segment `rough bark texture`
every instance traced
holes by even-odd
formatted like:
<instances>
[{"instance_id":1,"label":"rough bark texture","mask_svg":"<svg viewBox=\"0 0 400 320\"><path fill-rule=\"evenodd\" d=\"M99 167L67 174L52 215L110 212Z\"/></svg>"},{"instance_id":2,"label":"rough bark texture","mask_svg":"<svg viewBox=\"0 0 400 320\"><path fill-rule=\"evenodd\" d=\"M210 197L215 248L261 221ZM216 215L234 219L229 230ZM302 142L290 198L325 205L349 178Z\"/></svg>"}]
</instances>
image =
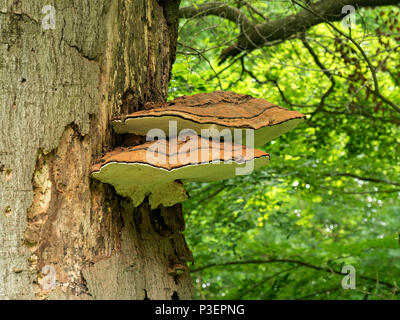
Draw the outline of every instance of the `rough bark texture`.
<instances>
[{"instance_id":1,"label":"rough bark texture","mask_svg":"<svg viewBox=\"0 0 400 320\"><path fill-rule=\"evenodd\" d=\"M175 53L178 1L110 1L102 0L80 1L61 0L53 2L56 10L56 29L42 29L43 9L47 1L25 1L3 0L0 6L0 275L0 298L135 299L190 299L192 294L191 281L185 262L193 259L182 234L184 224L180 206L150 211L147 202L135 210L128 200L118 196L112 187L90 180L89 175L92 162L107 149L123 143L121 138L113 136L109 122L110 117L142 109L149 102L165 102L169 76ZM56 288L45 290L42 281L45 277L42 273L43 266L51 266L55 269Z\"/></svg>"}]
</instances>

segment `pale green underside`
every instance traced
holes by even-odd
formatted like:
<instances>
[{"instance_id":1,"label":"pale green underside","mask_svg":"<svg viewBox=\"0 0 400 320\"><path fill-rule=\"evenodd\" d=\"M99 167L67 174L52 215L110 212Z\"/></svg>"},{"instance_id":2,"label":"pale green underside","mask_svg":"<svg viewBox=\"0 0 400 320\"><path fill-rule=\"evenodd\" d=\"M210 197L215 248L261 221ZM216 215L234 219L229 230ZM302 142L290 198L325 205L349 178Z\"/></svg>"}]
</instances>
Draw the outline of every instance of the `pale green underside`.
<instances>
[{"instance_id":1,"label":"pale green underside","mask_svg":"<svg viewBox=\"0 0 400 320\"><path fill-rule=\"evenodd\" d=\"M225 162L190 165L170 170L158 168L147 164L137 163L109 163L103 166L100 171L92 173L92 176L102 182L113 185L117 193L123 196L131 198L134 206L139 206L143 201L146 196L149 196L150 205L152 209L156 208L160 205L167 206L171 206L184 200L188 197L183 185L178 180L183 182L196 181L202 182L222 180L233 177L238 174L249 174L252 170L252 165L254 165L254 170L269 163L269 158L265 156L241 164L233 161L230 164Z\"/></svg>"},{"instance_id":2,"label":"pale green underside","mask_svg":"<svg viewBox=\"0 0 400 320\"><path fill-rule=\"evenodd\" d=\"M234 137L233 132L234 128L227 127L213 124L201 124L174 116L163 116L161 117L149 117L129 118L124 121L118 120L113 122L113 127L115 132L121 134L125 134L129 133L139 135L146 136L149 130L156 128L163 130L168 138L170 135L169 130L169 121L177 121L177 133L184 129L193 129L201 136L201 129L216 129L220 131L224 129L228 129L231 131L232 137ZM280 124L270 126L266 126L254 131L254 147L259 147L264 145L268 142L291 130L298 126L304 119L295 119L289 120ZM246 135L245 128L236 128L242 131L243 142L235 141L235 143L243 144L252 146L246 140ZM176 136L172 132L171 136Z\"/></svg>"}]
</instances>

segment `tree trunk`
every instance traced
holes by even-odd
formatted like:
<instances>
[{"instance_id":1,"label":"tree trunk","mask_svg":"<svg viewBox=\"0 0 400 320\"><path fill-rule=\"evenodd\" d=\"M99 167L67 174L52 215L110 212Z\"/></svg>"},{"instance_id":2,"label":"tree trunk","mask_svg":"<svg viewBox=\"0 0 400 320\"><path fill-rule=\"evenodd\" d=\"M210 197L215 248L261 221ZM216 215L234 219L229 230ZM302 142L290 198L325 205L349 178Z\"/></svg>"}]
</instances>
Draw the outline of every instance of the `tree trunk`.
<instances>
[{"instance_id":1,"label":"tree trunk","mask_svg":"<svg viewBox=\"0 0 400 320\"><path fill-rule=\"evenodd\" d=\"M0 6L0 237L1 244L0 269L0 298L17 299L47 298L54 299L190 299L192 294L191 280L186 263L193 259L182 234L184 223L180 205L151 211L146 202L134 209L129 200L117 195L112 187L90 179L89 174L92 163L98 156L122 142L111 130L108 119L117 114L123 114L151 106L148 102L165 102L171 67L175 57L179 0L127 0L55 1L55 28L49 27L51 11L42 0L25 1L3 0Z\"/></svg>"}]
</instances>

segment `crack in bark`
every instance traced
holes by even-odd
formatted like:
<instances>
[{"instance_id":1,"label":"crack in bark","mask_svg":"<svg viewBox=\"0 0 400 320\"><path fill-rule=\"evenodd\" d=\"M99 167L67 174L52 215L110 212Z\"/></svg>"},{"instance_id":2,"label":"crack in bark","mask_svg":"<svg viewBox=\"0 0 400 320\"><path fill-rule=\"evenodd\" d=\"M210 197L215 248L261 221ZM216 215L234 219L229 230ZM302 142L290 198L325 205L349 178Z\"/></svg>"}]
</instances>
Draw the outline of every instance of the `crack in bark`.
<instances>
[{"instance_id":1,"label":"crack in bark","mask_svg":"<svg viewBox=\"0 0 400 320\"><path fill-rule=\"evenodd\" d=\"M4 12L5 11L0 11L0 15L12 15L17 16L23 18L25 18L30 21L38 25L40 25L40 23L32 17L29 15L25 13L12 12L8 11Z\"/></svg>"},{"instance_id":2,"label":"crack in bark","mask_svg":"<svg viewBox=\"0 0 400 320\"><path fill-rule=\"evenodd\" d=\"M98 56L90 56L84 53L83 50L76 45L73 45L71 44L67 41L65 39L61 39L60 41L64 41L68 47L72 48L72 49L76 50L77 53L84 58L89 61L93 62L93 61L97 62Z\"/></svg>"}]
</instances>

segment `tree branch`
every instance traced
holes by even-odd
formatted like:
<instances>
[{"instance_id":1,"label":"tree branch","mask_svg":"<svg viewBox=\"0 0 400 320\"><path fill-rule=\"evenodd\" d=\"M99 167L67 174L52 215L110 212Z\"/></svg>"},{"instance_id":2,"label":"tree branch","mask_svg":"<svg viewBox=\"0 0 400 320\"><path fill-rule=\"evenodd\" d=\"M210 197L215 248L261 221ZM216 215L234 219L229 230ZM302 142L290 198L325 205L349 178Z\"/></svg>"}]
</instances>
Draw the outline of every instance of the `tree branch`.
<instances>
[{"instance_id":1,"label":"tree branch","mask_svg":"<svg viewBox=\"0 0 400 320\"><path fill-rule=\"evenodd\" d=\"M323 64L319 58L317 54L309 43L305 36L302 39L303 44L309 52L313 59L316 64L330 81L331 85L321 98L319 105L313 113L313 115L323 108L325 101L334 90L336 83L333 75Z\"/></svg>"},{"instance_id":2,"label":"tree branch","mask_svg":"<svg viewBox=\"0 0 400 320\"><path fill-rule=\"evenodd\" d=\"M181 18L195 18L212 15L224 18L230 21L240 25L249 26L254 25L243 12L239 9L232 7L225 3L221 2L213 2L195 6L185 7L180 9L179 16Z\"/></svg>"},{"instance_id":3,"label":"tree branch","mask_svg":"<svg viewBox=\"0 0 400 320\"><path fill-rule=\"evenodd\" d=\"M294 264L316 270L321 271L332 273L338 275L347 275L347 273L343 273L340 271L314 265L299 260L291 259L272 259L270 260L255 260L233 261L219 264L215 263L211 264L195 269L191 270L191 274L197 272L210 268L215 267L221 267L235 265L258 264L281 263L289 263ZM363 276L362 275L358 278L370 281L377 282L377 279L371 277ZM394 289L395 285L387 282L379 281L378 283Z\"/></svg>"},{"instance_id":4,"label":"tree branch","mask_svg":"<svg viewBox=\"0 0 400 320\"><path fill-rule=\"evenodd\" d=\"M363 177L355 174L342 172L339 172L329 176L334 176L349 177L354 178L358 180L366 181L370 182L381 183L398 186L400 186L400 183L398 182L390 181L382 179L375 178L369 177Z\"/></svg>"},{"instance_id":5,"label":"tree branch","mask_svg":"<svg viewBox=\"0 0 400 320\"><path fill-rule=\"evenodd\" d=\"M345 5L352 5L359 8L363 7L378 6L396 5L400 4L400 0L321 0L313 4L310 4L307 9L304 9L295 14L269 22L257 24L252 23L243 12L238 9L221 2L203 4L196 7L187 7L180 9L180 18L189 18L213 15L225 18L236 23L242 28L236 44L223 50L220 56L221 63L227 59L236 56L243 51L251 51L260 47L269 45L276 41L283 41L300 35L310 28L321 23L328 21L338 21L343 18L342 9Z\"/></svg>"},{"instance_id":6,"label":"tree branch","mask_svg":"<svg viewBox=\"0 0 400 320\"><path fill-rule=\"evenodd\" d=\"M400 113L400 106L396 104L381 94L380 90L377 76L376 71L367 55L360 45L350 36L341 31L337 28L326 18L320 13L312 9L311 6L307 6L303 5L297 1L293 0L294 4L295 3L305 10L311 13L320 18L325 22L333 29L340 34L350 41L359 51L363 57L365 62L366 62L371 73L373 78L374 86L374 90L366 86L375 96L379 98L384 102L389 105L395 110Z\"/></svg>"}]
</instances>

